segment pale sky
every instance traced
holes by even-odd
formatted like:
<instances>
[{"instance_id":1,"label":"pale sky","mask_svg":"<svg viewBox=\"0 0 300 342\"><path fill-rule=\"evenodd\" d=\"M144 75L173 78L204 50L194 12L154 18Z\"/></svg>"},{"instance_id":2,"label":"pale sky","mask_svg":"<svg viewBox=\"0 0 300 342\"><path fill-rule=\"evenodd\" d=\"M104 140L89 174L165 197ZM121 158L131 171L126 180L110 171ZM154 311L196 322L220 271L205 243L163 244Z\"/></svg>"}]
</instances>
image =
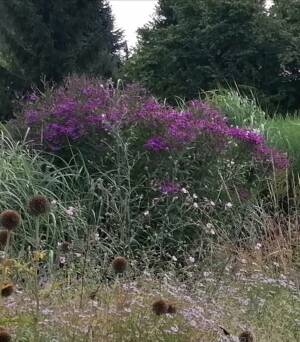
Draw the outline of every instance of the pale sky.
<instances>
[{"instance_id":1,"label":"pale sky","mask_svg":"<svg viewBox=\"0 0 300 342\"><path fill-rule=\"evenodd\" d=\"M124 31L129 47L133 47L136 43L136 30L140 27L144 26L151 18L154 13L157 0L109 0L111 5L113 14L115 18L115 24L117 28L120 28Z\"/></svg>"},{"instance_id":2,"label":"pale sky","mask_svg":"<svg viewBox=\"0 0 300 342\"><path fill-rule=\"evenodd\" d=\"M109 0L111 5L113 14L115 18L115 24L117 28L124 30L125 36L129 47L135 46L136 42L136 30L141 27L149 21L154 13L157 0ZM273 0L266 0L269 6Z\"/></svg>"}]
</instances>

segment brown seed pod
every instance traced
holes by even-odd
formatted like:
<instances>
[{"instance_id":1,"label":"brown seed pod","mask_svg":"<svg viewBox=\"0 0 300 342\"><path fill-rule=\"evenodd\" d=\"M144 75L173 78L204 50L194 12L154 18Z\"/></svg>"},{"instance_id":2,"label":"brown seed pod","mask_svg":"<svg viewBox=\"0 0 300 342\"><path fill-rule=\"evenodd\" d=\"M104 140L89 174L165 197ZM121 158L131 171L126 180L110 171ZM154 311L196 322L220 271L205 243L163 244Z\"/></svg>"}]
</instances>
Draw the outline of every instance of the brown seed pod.
<instances>
[{"instance_id":1,"label":"brown seed pod","mask_svg":"<svg viewBox=\"0 0 300 342\"><path fill-rule=\"evenodd\" d=\"M7 298L8 297L12 295L14 291L14 285L12 284L6 284L1 287L1 297Z\"/></svg>"},{"instance_id":2,"label":"brown seed pod","mask_svg":"<svg viewBox=\"0 0 300 342\"><path fill-rule=\"evenodd\" d=\"M0 342L10 342L12 341L12 337L11 336L5 329L0 327Z\"/></svg>"},{"instance_id":3,"label":"brown seed pod","mask_svg":"<svg viewBox=\"0 0 300 342\"><path fill-rule=\"evenodd\" d=\"M113 268L116 273L122 273L126 270L128 262L127 262L126 258L119 256L113 260L112 265Z\"/></svg>"},{"instance_id":4,"label":"brown seed pod","mask_svg":"<svg viewBox=\"0 0 300 342\"><path fill-rule=\"evenodd\" d=\"M173 304L169 304L168 307L167 313L170 314L175 314L177 310L176 311L176 306Z\"/></svg>"},{"instance_id":5,"label":"brown seed pod","mask_svg":"<svg viewBox=\"0 0 300 342\"><path fill-rule=\"evenodd\" d=\"M152 308L153 312L157 315L162 315L168 313L168 305L163 299L155 301L152 305Z\"/></svg>"},{"instance_id":6,"label":"brown seed pod","mask_svg":"<svg viewBox=\"0 0 300 342\"><path fill-rule=\"evenodd\" d=\"M252 342L256 341L254 339L254 335L249 331L246 331L242 332L239 336L239 341L242 342Z\"/></svg>"},{"instance_id":7,"label":"brown seed pod","mask_svg":"<svg viewBox=\"0 0 300 342\"><path fill-rule=\"evenodd\" d=\"M0 230L0 249L5 247L8 241L9 237L9 231L7 230Z\"/></svg>"},{"instance_id":8,"label":"brown seed pod","mask_svg":"<svg viewBox=\"0 0 300 342\"><path fill-rule=\"evenodd\" d=\"M16 228L20 223L21 221L21 217L19 213L17 211L13 210L6 210L2 212L0 216L1 225L7 230L12 230Z\"/></svg>"},{"instance_id":9,"label":"brown seed pod","mask_svg":"<svg viewBox=\"0 0 300 342\"><path fill-rule=\"evenodd\" d=\"M33 197L32 197L29 202L28 205L28 210L31 215L35 216L44 215L48 213L50 209L50 203L48 199L45 196L41 195L37 195Z\"/></svg>"}]
</instances>

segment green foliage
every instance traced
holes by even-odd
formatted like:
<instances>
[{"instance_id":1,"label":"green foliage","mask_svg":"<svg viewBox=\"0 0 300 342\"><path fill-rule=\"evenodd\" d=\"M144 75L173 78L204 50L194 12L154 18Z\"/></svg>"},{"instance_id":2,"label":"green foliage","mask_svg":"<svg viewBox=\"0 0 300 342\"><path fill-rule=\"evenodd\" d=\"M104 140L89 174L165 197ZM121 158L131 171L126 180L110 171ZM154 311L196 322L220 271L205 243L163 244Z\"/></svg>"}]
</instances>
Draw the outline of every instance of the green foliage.
<instances>
[{"instance_id":1,"label":"green foliage","mask_svg":"<svg viewBox=\"0 0 300 342\"><path fill-rule=\"evenodd\" d=\"M48 1L40 0L21 1L17 0L1 0L0 5L1 20L0 25L0 54L9 64L5 63L2 67L7 70L9 77L5 83L5 87L11 86L16 76L20 84L13 84L13 90L23 91L34 85L40 85L41 78L51 81L60 81L64 76L74 72L80 73L84 72L109 77L115 72L120 62L119 51L122 44L120 31L114 31L112 14L108 3L103 0L81 1L75 0L61 1L53 0Z\"/></svg>"},{"instance_id":2,"label":"green foliage","mask_svg":"<svg viewBox=\"0 0 300 342\"><path fill-rule=\"evenodd\" d=\"M251 97L244 96L239 89L233 89L233 88L229 90L223 89L216 91L206 92L207 100L211 103L222 112L229 118L231 123L239 127L246 127L250 129L258 130L262 133L266 133L265 131L267 120L267 115L258 104L256 99L254 95Z\"/></svg>"},{"instance_id":3,"label":"green foliage","mask_svg":"<svg viewBox=\"0 0 300 342\"><path fill-rule=\"evenodd\" d=\"M278 147L288 151L293 161L293 166L296 173L300 175L300 142L299 138L300 120L296 117L288 116L286 117L279 117L269 121L268 124L268 128L270 132L270 136L274 135L277 139L273 139L274 144Z\"/></svg>"},{"instance_id":4,"label":"green foliage","mask_svg":"<svg viewBox=\"0 0 300 342\"><path fill-rule=\"evenodd\" d=\"M194 98L200 91L215 89L220 85L225 86L236 84L256 88L262 103L274 106L288 103L288 89L295 87L294 82L286 83L282 73L283 58L289 59L285 54L287 50L292 51L290 36L287 30L287 23L283 24L275 15L267 15L264 1L240 0L192 0L184 1L180 0L172 1L165 0L159 2L156 18L143 28L139 30L139 41L137 49L125 67L124 72L127 78L140 81L159 96L174 100L174 96L179 96L185 98ZM295 60L290 60L290 68L296 68ZM288 105L296 106L295 102Z\"/></svg>"},{"instance_id":5,"label":"green foliage","mask_svg":"<svg viewBox=\"0 0 300 342\"><path fill-rule=\"evenodd\" d=\"M300 2L297 0L273 0L274 4L271 10L271 14L280 24L281 31L283 31L288 42L282 52L280 57L283 71L281 77L282 81L279 89L280 95L284 100L287 108L294 109L299 109L300 105L299 97L300 87Z\"/></svg>"}]
</instances>

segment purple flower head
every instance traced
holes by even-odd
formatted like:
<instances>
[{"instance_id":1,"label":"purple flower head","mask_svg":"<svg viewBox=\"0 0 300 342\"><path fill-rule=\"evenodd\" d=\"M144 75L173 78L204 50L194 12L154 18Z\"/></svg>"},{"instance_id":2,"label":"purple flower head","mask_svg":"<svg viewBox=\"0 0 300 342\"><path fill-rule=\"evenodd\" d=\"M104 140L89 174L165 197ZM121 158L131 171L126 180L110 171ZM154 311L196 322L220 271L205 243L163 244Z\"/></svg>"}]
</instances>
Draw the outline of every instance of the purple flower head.
<instances>
[{"instance_id":1,"label":"purple flower head","mask_svg":"<svg viewBox=\"0 0 300 342\"><path fill-rule=\"evenodd\" d=\"M25 119L26 124L30 127L31 126L38 122L40 119L41 113L35 110L29 110L24 113Z\"/></svg>"},{"instance_id":2,"label":"purple flower head","mask_svg":"<svg viewBox=\"0 0 300 342\"><path fill-rule=\"evenodd\" d=\"M188 108L194 112L199 113L201 117L210 122L218 123L220 125L227 125L228 123L228 118L227 118L216 109L212 107L209 103L199 100L193 100L189 102L189 106Z\"/></svg>"},{"instance_id":3,"label":"purple flower head","mask_svg":"<svg viewBox=\"0 0 300 342\"><path fill-rule=\"evenodd\" d=\"M59 117L71 115L75 112L77 106L77 102L73 99L70 99L66 98L56 104L52 112L53 115Z\"/></svg>"},{"instance_id":4,"label":"purple flower head","mask_svg":"<svg viewBox=\"0 0 300 342\"><path fill-rule=\"evenodd\" d=\"M264 137L260 134L256 133L257 132L247 130L242 128L230 128L228 132L228 135L239 140L255 145L260 145L264 143L265 141Z\"/></svg>"},{"instance_id":5,"label":"purple flower head","mask_svg":"<svg viewBox=\"0 0 300 342\"><path fill-rule=\"evenodd\" d=\"M254 156L256 160L262 161L266 161L273 164L275 168L275 169L282 170L286 169L290 166L290 162L288 158L287 154L265 145L260 145L256 147L254 151Z\"/></svg>"},{"instance_id":6,"label":"purple flower head","mask_svg":"<svg viewBox=\"0 0 300 342\"><path fill-rule=\"evenodd\" d=\"M39 98L37 94L36 93L32 93L30 94L26 97L26 100L29 102L36 102Z\"/></svg>"},{"instance_id":7,"label":"purple flower head","mask_svg":"<svg viewBox=\"0 0 300 342\"><path fill-rule=\"evenodd\" d=\"M171 181L165 181L161 182L159 189L164 194L172 194L179 193L181 188L180 188L179 184L176 183Z\"/></svg>"},{"instance_id":8,"label":"purple flower head","mask_svg":"<svg viewBox=\"0 0 300 342\"><path fill-rule=\"evenodd\" d=\"M169 146L168 145L163 138L159 137L153 137L149 139L148 140L144 146L145 148L151 151L157 152L169 150Z\"/></svg>"}]
</instances>

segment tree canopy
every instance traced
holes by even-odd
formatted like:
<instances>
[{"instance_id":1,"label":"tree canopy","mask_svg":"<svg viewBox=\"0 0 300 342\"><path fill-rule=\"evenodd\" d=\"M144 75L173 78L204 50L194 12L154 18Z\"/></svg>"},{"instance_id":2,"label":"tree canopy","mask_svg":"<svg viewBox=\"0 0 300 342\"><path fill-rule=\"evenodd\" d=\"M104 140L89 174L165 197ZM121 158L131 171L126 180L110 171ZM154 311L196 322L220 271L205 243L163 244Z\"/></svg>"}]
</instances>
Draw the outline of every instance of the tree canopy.
<instances>
[{"instance_id":1,"label":"tree canopy","mask_svg":"<svg viewBox=\"0 0 300 342\"><path fill-rule=\"evenodd\" d=\"M289 91L285 90L286 83L283 74L285 64L290 70L297 67L293 58L288 57L293 50L290 38L291 34L290 27L287 19L279 19L274 9L268 13L264 0L160 0L157 9L155 19L139 30L139 36L137 48L125 67L125 76L129 79L139 80L158 95L171 99L175 96L190 98L197 96L201 90L209 90L221 86L236 84L256 89L262 100L278 104L288 103ZM294 87L294 81L290 81L288 87ZM292 6L292 0L288 0L289 6Z\"/></svg>"}]
</instances>

